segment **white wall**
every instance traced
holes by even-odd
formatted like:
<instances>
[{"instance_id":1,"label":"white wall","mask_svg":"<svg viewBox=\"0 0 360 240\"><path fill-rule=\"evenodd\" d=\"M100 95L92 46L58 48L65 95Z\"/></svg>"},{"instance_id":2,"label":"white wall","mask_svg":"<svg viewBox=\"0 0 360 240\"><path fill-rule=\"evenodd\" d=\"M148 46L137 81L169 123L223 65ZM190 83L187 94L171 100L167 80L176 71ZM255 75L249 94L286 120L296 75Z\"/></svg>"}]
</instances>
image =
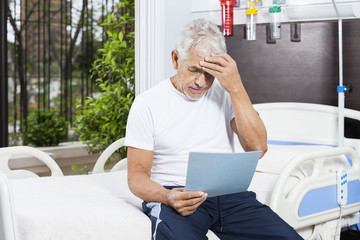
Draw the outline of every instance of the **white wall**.
<instances>
[{"instance_id":1,"label":"white wall","mask_svg":"<svg viewBox=\"0 0 360 240\"><path fill-rule=\"evenodd\" d=\"M191 16L192 2L195 1L187 0L168 0L166 2L165 21L165 50L164 54L165 64L164 62L165 69L164 76L165 78L173 76L177 72L173 68L171 60L171 52L175 47L175 42L178 34L184 25L191 20Z\"/></svg>"},{"instance_id":2,"label":"white wall","mask_svg":"<svg viewBox=\"0 0 360 240\"><path fill-rule=\"evenodd\" d=\"M157 83L175 74L171 61L171 50L174 50L176 36L184 24L191 20L191 0L136 0L136 11L135 15L136 19L136 27L135 31L136 36L135 47L135 66L136 74L135 78L136 91L136 95L155 85Z\"/></svg>"},{"instance_id":3,"label":"white wall","mask_svg":"<svg viewBox=\"0 0 360 240\"><path fill-rule=\"evenodd\" d=\"M136 0L135 3L135 58L135 91L137 95L154 85L157 77L163 75L164 58L163 56L165 36L165 13L164 15L165 7L165 0Z\"/></svg>"}]
</instances>

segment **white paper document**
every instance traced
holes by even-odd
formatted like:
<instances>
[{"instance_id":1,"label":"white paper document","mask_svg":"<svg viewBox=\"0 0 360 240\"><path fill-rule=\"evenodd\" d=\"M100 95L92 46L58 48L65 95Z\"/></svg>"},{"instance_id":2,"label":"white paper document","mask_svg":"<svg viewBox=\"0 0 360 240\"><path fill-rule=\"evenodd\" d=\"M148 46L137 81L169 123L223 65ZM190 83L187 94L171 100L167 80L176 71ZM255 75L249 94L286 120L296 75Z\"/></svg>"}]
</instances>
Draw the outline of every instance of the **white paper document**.
<instances>
[{"instance_id":1,"label":"white paper document","mask_svg":"<svg viewBox=\"0 0 360 240\"><path fill-rule=\"evenodd\" d=\"M212 153L190 152L189 157L185 189L187 191L203 191L208 193L208 197L212 197L217 196L239 192L246 191L249 186L255 171L261 152L259 151L251 151L253 152L231 153Z\"/></svg>"}]
</instances>

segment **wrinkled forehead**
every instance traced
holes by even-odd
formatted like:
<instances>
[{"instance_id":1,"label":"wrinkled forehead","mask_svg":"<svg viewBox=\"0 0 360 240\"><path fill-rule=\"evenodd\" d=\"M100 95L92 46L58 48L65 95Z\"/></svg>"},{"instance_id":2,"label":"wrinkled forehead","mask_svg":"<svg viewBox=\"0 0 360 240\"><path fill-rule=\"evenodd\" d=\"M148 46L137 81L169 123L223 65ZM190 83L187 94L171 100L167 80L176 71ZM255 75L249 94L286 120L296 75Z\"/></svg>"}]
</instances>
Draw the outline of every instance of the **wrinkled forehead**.
<instances>
[{"instance_id":1,"label":"wrinkled forehead","mask_svg":"<svg viewBox=\"0 0 360 240\"><path fill-rule=\"evenodd\" d=\"M199 63L199 62L204 60L206 56L211 56L212 53L213 52L208 49L198 48L195 46L190 50L187 61L188 60L190 62L197 62L198 65Z\"/></svg>"},{"instance_id":2,"label":"wrinkled forehead","mask_svg":"<svg viewBox=\"0 0 360 240\"><path fill-rule=\"evenodd\" d=\"M190 52L190 53L187 59L185 59L178 64L182 65L183 67L190 68L196 68L201 69L200 62L201 61L203 61L206 56L202 55L204 54L199 54L196 52Z\"/></svg>"},{"instance_id":3,"label":"wrinkled forehead","mask_svg":"<svg viewBox=\"0 0 360 240\"><path fill-rule=\"evenodd\" d=\"M197 55L203 58L204 58L211 55L214 52L209 47L204 44L198 44L194 46L193 47L190 51Z\"/></svg>"}]
</instances>

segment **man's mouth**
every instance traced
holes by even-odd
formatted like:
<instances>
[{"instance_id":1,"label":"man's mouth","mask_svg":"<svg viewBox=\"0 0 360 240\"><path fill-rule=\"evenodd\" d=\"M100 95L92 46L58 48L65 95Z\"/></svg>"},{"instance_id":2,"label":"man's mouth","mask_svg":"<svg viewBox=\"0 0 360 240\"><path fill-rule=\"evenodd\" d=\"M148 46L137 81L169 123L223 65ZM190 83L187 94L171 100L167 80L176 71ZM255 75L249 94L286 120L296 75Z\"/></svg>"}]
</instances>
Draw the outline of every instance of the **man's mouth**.
<instances>
[{"instance_id":1,"label":"man's mouth","mask_svg":"<svg viewBox=\"0 0 360 240\"><path fill-rule=\"evenodd\" d=\"M200 93L206 90L207 88L208 87L204 87L198 88L190 87L190 88L193 92Z\"/></svg>"},{"instance_id":2,"label":"man's mouth","mask_svg":"<svg viewBox=\"0 0 360 240\"><path fill-rule=\"evenodd\" d=\"M207 90L208 88L208 86L207 85L199 87L200 86L190 85L187 87L192 90L194 92L200 93Z\"/></svg>"},{"instance_id":3,"label":"man's mouth","mask_svg":"<svg viewBox=\"0 0 360 240\"><path fill-rule=\"evenodd\" d=\"M202 87L192 86L194 85L188 85L186 89L184 89L184 93L186 96L192 100L199 100L204 94L208 89L209 87L207 85Z\"/></svg>"}]
</instances>

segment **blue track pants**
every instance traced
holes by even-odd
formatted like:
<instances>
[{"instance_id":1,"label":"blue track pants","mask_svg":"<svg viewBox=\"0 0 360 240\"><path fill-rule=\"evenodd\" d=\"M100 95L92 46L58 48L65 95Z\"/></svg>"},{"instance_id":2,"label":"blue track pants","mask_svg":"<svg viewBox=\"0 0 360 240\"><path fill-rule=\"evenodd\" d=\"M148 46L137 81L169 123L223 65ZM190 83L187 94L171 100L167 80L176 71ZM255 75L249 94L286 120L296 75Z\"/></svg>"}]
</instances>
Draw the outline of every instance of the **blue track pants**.
<instances>
[{"instance_id":1,"label":"blue track pants","mask_svg":"<svg viewBox=\"0 0 360 240\"><path fill-rule=\"evenodd\" d=\"M206 235L209 228L222 240L233 240L237 239L246 240L250 239L271 240L269 239L280 240L284 239L291 240L302 239L291 226L290 226L267 206L257 201L256 196L254 192L240 192L242 193L231 194L218 197L212 197L207 199L193 214L184 217L179 214L172 208L163 204L152 202L143 202L143 211L150 217L152 224L153 240L196 240L207 239Z\"/></svg>"}]
</instances>

